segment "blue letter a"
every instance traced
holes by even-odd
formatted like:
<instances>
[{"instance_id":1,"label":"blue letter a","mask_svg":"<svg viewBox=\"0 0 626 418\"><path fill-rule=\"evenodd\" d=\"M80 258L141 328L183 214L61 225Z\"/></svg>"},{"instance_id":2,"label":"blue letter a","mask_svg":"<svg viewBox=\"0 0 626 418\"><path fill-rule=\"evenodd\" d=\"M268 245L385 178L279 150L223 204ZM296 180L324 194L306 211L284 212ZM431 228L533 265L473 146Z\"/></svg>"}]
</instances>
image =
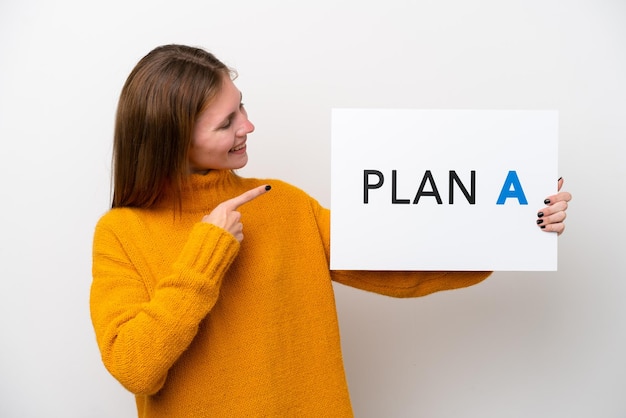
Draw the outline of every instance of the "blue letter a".
<instances>
[{"instance_id":1,"label":"blue letter a","mask_svg":"<svg viewBox=\"0 0 626 418\"><path fill-rule=\"evenodd\" d=\"M503 205L507 198L517 198L520 205L524 205L528 204L528 203L517 175L515 171L509 171L506 179L498 199L497 202L498 205Z\"/></svg>"}]
</instances>

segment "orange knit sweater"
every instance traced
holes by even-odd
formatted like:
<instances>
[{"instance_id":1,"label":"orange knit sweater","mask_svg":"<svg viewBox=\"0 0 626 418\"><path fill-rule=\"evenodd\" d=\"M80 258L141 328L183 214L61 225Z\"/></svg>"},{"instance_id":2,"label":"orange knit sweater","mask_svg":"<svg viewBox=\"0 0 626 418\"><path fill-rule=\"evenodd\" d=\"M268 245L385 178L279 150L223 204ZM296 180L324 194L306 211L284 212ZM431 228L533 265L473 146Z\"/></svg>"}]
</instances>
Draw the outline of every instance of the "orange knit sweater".
<instances>
[{"instance_id":1,"label":"orange knit sweater","mask_svg":"<svg viewBox=\"0 0 626 418\"><path fill-rule=\"evenodd\" d=\"M213 171L206 175L192 175L190 187L184 191L182 213L172 210L172 199L165 198L160 206L152 209L121 208L111 210L100 219L95 230L93 254L93 279L90 304L93 324L104 364L113 376L136 396L139 417L226 417L259 416L291 417L352 416L344 370L331 279L358 288L398 297L422 296L436 291L469 286L482 280L490 273L384 272L329 271L330 213L304 192L283 182L240 178L227 171ZM241 244L226 231L199 220L219 203L261 184L272 184L270 192L240 207L245 238Z\"/></svg>"}]
</instances>

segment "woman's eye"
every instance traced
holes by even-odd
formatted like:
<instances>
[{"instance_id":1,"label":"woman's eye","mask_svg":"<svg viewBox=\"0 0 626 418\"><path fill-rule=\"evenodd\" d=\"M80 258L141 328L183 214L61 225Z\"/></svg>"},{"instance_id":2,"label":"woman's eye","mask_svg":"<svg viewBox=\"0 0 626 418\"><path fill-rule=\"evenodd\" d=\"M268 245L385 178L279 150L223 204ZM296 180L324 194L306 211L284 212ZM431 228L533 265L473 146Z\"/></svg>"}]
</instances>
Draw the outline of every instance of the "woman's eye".
<instances>
[{"instance_id":1,"label":"woman's eye","mask_svg":"<svg viewBox=\"0 0 626 418\"><path fill-rule=\"evenodd\" d=\"M221 128L222 130L227 129L231 127L232 121L233 118L231 116L224 125L220 126L220 130ZM244 103L240 103L239 108L242 112L245 112L244 105Z\"/></svg>"}]
</instances>

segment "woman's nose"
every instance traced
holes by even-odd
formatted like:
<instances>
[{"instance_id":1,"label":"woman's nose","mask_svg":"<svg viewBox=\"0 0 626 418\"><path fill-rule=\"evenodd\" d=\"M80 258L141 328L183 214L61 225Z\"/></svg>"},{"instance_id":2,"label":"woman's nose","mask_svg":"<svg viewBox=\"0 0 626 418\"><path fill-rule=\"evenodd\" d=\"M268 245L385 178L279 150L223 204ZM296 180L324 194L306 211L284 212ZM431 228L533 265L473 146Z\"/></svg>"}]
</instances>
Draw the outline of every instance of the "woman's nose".
<instances>
[{"instance_id":1,"label":"woman's nose","mask_svg":"<svg viewBox=\"0 0 626 418\"><path fill-rule=\"evenodd\" d=\"M239 137L240 136L243 136L253 132L255 130L255 126L254 125L250 120L246 118L246 119L237 133Z\"/></svg>"}]
</instances>

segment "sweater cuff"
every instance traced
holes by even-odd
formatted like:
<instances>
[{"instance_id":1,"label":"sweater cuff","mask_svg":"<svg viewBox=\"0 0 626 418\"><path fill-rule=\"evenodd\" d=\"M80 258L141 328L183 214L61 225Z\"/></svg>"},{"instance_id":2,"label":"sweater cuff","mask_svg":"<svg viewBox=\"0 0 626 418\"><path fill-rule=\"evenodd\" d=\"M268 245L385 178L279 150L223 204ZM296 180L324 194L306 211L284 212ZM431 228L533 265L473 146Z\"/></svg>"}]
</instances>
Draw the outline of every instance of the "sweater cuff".
<instances>
[{"instance_id":1,"label":"sweater cuff","mask_svg":"<svg viewBox=\"0 0 626 418\"><path fill-rule=\"evenodd\" d=\"M240 244L234 236L225 230L209 223L199 222L192 229L188 239L173 267L180 272L181 280L190 279L197 283L206 283L208 279L211 282L221 279L234 260L240 248Z\"/></svg>"}]
</instances>

